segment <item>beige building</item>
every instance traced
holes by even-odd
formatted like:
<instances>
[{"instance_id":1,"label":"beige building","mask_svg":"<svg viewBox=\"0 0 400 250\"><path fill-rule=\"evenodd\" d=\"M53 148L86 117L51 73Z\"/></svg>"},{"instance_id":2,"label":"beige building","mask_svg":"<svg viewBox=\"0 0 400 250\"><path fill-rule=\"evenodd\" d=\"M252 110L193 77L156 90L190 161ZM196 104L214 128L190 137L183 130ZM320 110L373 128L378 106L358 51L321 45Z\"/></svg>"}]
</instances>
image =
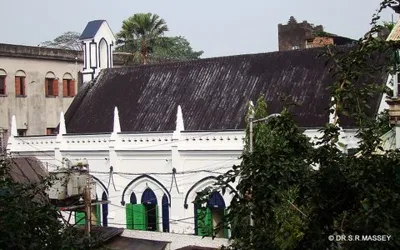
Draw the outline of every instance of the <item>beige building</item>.
<instances>
[{"instance_id":1,"label":"beige building","mask_svg":"<svg viewBox=\"0 0 400 250\"><path fill-rule=\"evenodd\" d=\"M16 116L18 135L22 136L31 135L39 135L54 134L59 122L60 111L65 112L68 108L82 83L83 56L83 52L79 51L49 48L4 44L0 44L0 130L1 136L0 145L1 149L6 147L5 143L10 131L11 121L12 114ZM116 56L113 63L117 66L123 64L123 60L120 56Z\"/></svg>"}]
</instances>

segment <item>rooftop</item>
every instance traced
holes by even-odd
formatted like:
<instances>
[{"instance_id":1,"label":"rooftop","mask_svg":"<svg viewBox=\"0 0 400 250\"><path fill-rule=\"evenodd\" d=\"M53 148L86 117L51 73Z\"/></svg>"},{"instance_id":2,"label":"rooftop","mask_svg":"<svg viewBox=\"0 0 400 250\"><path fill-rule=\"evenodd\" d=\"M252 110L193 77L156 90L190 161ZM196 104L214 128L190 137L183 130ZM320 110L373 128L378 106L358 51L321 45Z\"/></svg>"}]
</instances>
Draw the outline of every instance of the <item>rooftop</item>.
<instances>
[{"instance_id":1,"label":"rooftop","mask_svg":"<svg viewBox=\"0 0 400 250\"><path fill-rule=\"evenodd\" d=\"M212 58L181 62L118 68L103 70L96 80L83 86L66 113L66 124L68 133L99 133L112 131L114 107L118 107L122 131L170 131L175 129L177 106L181 104L185 130L198 131L241 129L245 127L244 117L248 100L256 101L260 95L264 95L270 113L282 112L283 104L282 99L286 99L286 102L299 104L291 109L300 127L319 128L325 125L329 120L330 93L327 89L334 81L326 65L328 58L320 56L324 48L309 49ZM381 97L371 98L371 114L377 111ZM382 74L375 79L369 79L385 85L387 76ZM345 128L354 127L353 123L347 118L340 124ZM341 51L349 51L352 46L340 46Z\"/></svg>"}]
</instances>

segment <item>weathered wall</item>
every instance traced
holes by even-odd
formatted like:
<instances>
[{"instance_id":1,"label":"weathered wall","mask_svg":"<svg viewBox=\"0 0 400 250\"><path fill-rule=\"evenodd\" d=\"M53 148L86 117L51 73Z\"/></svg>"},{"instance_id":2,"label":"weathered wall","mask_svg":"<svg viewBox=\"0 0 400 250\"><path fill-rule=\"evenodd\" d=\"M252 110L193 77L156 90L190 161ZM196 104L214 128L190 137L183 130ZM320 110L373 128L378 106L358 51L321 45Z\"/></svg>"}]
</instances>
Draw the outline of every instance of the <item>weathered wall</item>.
<instances>
[{"instance_id":1,"label":"weathered wall","mask_svg":"<svg viewBox=\"0 0 400 250\"><path fill-rule=\"evenodd\" d=\"M316 36L312 41L307 41L307 46L308 48L317 47L323 47L325 46L334 44L334 39L331 37Z\"/></svg>"},{"instance_id":2,"label":"weathered wall","mask_svg":"<svg viewBox=\"0 0 400 250\"><path fill-rule=\"evenodd\" d=\"M279 51L292 50L296 45L300 49L306 48L306 40L312 38L314 32L322 32L324 27L320 25L316 26L305 21L298 23L292 15L289 20L287 24L278 24L278 35Z\"/></svg>"},{"instance_id":3,"label":"weathered wall","mask_svg":"<svg viewBox=\"0 0 400 250\"><path fill-rule=\"evenodd\" d=\"M83 52L79 51L18 45L8 44L0 44L0 69L6 70L6 95L0 95L0 127L8 130L8 135L10 132L10 124L12 115L16 115L18 129L27 129L27 135L42 135L46 134L46 128L54 128L58 126L60 112L67 110L74 97L63 97L62 89L62 80L65 73L70 73L76 81L75 91L77 92L79 88L81 78L77 75L83 70ZM56 97L45 97L45 76L47 72L53 72L59 80L59 95ZM15 92L15 75L18 70L24 71L26 77L25 81L26 97L16 97ZM125 60L126 55L118 55L113 58L115 67L121 66Z\"/></svg>"},{"instance_id":4,"label":"weathered wall","mask_svg":"<svg viewBox=\"0 0 400 250\"><path fill-rule=\"evenodd\" d=\"M78 73L82 67L82 62L75 61L75 62L59 60L51 60L27 58L9 57L0 56L0 68L4 69L7 73L6 80L6 95L0 97L0 126L9 129L12 115L16 115L18 129L27 129L27 135L42 135L46 134L46 128L53 128L57 127L59 120L59 115L61 111L66 111L74 97L62 97L62 80L65 73L70 73L74 79L78 79ZM53 72L59 80L59 95L56 97L45 97L45 77L48 72ZM15 90L15 73L20 70L24 71L25 75L25 85L26 95L23 97L16 97Z\"/></svg>"},{"instance_id":5,"label":"weathered wall","mask_svg":"<svg viewBox=\"0 0 400 250\"><path fill-rule=\"evenodd\" d=\"M95 134L87 135L67 134L62 136L30 137L22 138L16 137L11 140L8 148L12 154L16 153L20 156L35 156L46 165L49 164L49 170L54 170L57 166L61 166L63 157L70 159L86 158L89 163L91 172L96 178L97 197L102 197L103 192L107 193L111 203L108 206L108 226L126 227L125 203L129 203L131 192L136 195L137 202L141 203L143 191L148 187L152 189L157 199L159 219L158 223L162 226L162 198L164 194L171 197L169 201L169 220L171 233L195 234L195 213L193 201L195 200L196 193L213 184L217 175L225 172L234 165L241 163L239 157L243 152L244 131L208 132L183 132L176 138L173 133L146 133ZM355 136L355 130L345 130L340 140L350 148L357 147L358 140ZM304 132L312 141L321 136L320 131L311 129ZM226 206L230 205L231 197L228 191L222 196ZM173 168L176 168L176 183L173 178ZM114 168L110 174L110 166Z\"/></svg>"}]
</instances>

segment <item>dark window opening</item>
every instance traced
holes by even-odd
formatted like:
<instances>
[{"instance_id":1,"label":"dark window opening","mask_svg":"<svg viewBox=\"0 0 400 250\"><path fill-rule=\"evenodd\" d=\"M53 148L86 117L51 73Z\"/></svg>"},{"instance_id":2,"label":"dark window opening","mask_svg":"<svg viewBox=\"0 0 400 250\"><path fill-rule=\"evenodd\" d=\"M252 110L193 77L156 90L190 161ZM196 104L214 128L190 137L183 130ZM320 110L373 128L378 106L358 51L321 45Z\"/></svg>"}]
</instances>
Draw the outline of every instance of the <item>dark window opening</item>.
<instances>
[{"instance_id":1,"label":"dark window opening","mask_svg":"<svg viewBox=\"0 0 400 250\"><path fill-rule=\"evenodd\" d=\"M27 130L28 129L17 129L17 132L18 136L26 136Z\"/></svg>"},{"instance_id":2,"label":"dark window opening","mask_svg":"<svg viewBox=\"0 0 400 250\"><path fill-rule=\"evenodd\" d=\"M6 84L5 79L6 81L6 76L2 75L0 75L0 95L5 95L6 93Z\"/></svg>"},{"instance_id":3,"label":"dark window opening","mask_svg":"<svg viewBox=\"0 0 400 250\"><path fill-rule=\"evenodd\" d=\"M53 135L57 134L57 129L55 128L47 128L46 131L46 135Z\"/></svg>"},{"instance_id":4,"label":"dark window opening","mask_svg":"<svg viewBox=\"0 0 400 250\"><path fill-rule=\"evenodd\" d=\"M54 79L50 78L47 78L46 80L46 84L47 96L54 96L54 92L53 89Z\"/></svg>"},{"instance_id":5,"label":"dark window opening","mask_svg":"<svg viewBox=\"0 0 400 250\"><path fill-rule=\"evenodd\" d=\"M144 204L145 208L146 208L147 222L147 231L157 231L157 205L149 204Z\"/></svg>"}]
</instances>

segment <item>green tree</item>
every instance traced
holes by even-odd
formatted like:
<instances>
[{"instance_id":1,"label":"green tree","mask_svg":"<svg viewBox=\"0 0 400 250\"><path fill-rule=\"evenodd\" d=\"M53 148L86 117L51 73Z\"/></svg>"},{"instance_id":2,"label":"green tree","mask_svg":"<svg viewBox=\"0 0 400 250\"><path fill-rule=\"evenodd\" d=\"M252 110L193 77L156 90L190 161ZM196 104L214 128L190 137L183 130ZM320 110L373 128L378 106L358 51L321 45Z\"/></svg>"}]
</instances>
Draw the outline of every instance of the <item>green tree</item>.
<instances>
[{"instance_id":1,"label":"green tree","mask_svg":"<svg viewBox=\"0 0 400 250\"><path fill-rule=\"evenodd\" d=\"M202 51L194 51L187 39L181 36L175 37L165 37L167 46L166 47L158 46L155 47L152 57L156 59L161 59L182 60L186 60L199 59L204 52Z\"/></svg>"},{"instance_id":2,"label":"green tree","mask_svg":"<svg viewBox=\"0 0 400 250\"><path fill-rule=\"evenodd\" d=\"M45 190L49 184L49 180L44 180L38 183L15 183L9 174L11 161L13 159L2 159L0 163L0 249L30 249L34 250L45 249L51 250L56 249L90 249L90 241L80 232L72 227L65 226L60 219L60 215L55 207L49 203L46 197Z\"/></svg>"},{"instance_id":3,"label":"green tree","mask_svg":"<svg viewBox=\"0 0 400 250\"><path fill-rule=\"evenodd\" d=\"M125 20L123 22L121 30L117 35L120 44L122 44L120 50L125 52L129 52L133 53L136 57L140 57L140 62L143 64L147 64L149 55L153 52L155 46L167 47L166 42L163 36L166 31L168 31L168 27L164 19L160 18L157 14L147 13L137 13Z\"/></svg>"},{"instance_id":4,"label":"green tree","mask_svg":"<svg viewBox=\"0 0 400 250\"><path fill-rule=\"evenodd\" d=\"M65 49L82 51L82 45L79 39L80 35L80 33L71 31L68 31L57 37L54 40L50 41L46 41L40 44L44 47L54 48Z\"/></svg>"},{"instance_id":5,"label":"green tree","mask_svg":"<svg viewBox=\"0 0 400 250\"><path fill-rule=\"evenodd\" d=\"M330 69L336 81L330 88L333 98L331 113L335 113L337 120L332 124L328 124L320 130L322 134L315 146L305 137L292 118L288 109L284 109L280 116L272 118L266 123L258 123L254 129L254 152L248 151L249 131L246 132L245 148L241 164L219 177L215 188L225 192L228 184L237 184L233 199L229 207L227 220L231 227L233 240L228 249L400 249L400 150L386 150L383 155L375 153L380 144L380 135L391 127L382 125L382 117L371 116L370 98L378 98L385 90L385 82L378 82L382 74L393 73L396 57L391 56L400 48L400 43L375 39L374 35L380 27L377 23L381 12L391 4L392 0L383 0L377 13L373 18L371 30L349 51L333 46L327 48L325 54L330 60ZM356 135L360 140L358 157L349 155L338 147L340 118L344 116L353 119L359 128ZM332 241L328 236L344 236L367 235L391 235L390 241L385 242L373 241ZM267 107L264 98L260 98L255 108L255 119L267 116ZM254 226L250 226L250 214L254 221ZM210 190L205 190L204 195L208 195ZM206 200L202 198L198 202Z\"/></svg>"},{"instance_id":6,"label":"green tree","mask_svg":"<svg viewBox=\"0 0 400 250\"><path fill-rule=\"evenodd\" d=\"M203 54L203 51L194 51L187 40L187 39L181 36L171 37L166 37L164 33L168 31L168 27L164 19L160 18L158 15L149 13L137 13L125 20L123 22L121 30L117 35L118 43L117 51L122 52L130 53L131 57L127 63L131 62L144 64L170 60L175 61L197 59Z\"/></svg>"}]
</instances>

